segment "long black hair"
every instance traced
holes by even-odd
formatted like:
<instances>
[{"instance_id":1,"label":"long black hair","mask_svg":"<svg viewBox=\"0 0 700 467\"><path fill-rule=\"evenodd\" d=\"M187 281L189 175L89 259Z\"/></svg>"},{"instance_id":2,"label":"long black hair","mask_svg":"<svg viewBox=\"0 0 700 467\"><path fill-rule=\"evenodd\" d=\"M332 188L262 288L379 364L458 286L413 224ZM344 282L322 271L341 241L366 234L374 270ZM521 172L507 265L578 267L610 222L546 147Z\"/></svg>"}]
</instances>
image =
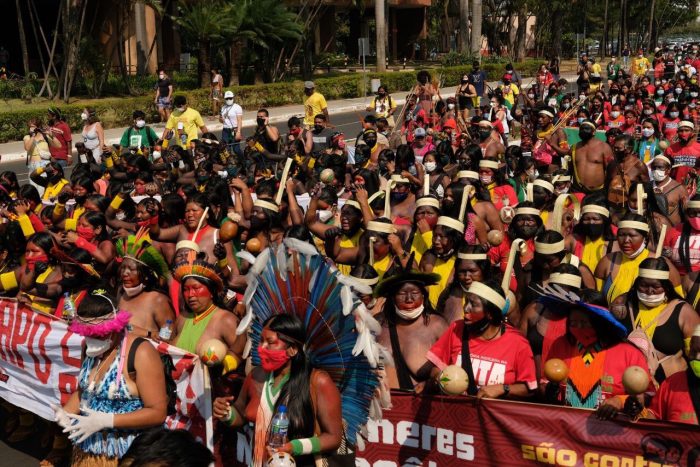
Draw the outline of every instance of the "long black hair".
<instances>
[{"instance_id":1,"label":"long black hair","mask_svg":"<svg viewBox=\"0 0 700 467\"><path fill-rule=\"evenodd\" d=\"M275 413L281 404L286 406L289 419L288 439L295 439L313 437L315 424L315 412L312 400L310 383L312 367L304 351L303 346L306 341L306 333L303 322L293 314L276 314L264 322L263 326L278 334L278 338L288 345L297 349L297 353L290 360L291 365L288 382L284 385L276 402L274 411Z\"/></svg>"},{"instance_id":2,"label":"long black hair","mask_svg":"<svg viewBox=\"0 0 700 467\"><path fill-rule=\"evenodd\" d=\"M688 273L692 270L690 254L690 241L691 233L692 229L689 222L682 222L682 228L679 243L678 252L681 262L683 266ZM700 200L700 195L697 194L692 197L690 201L696 201Z\"/></svg>"},{"instance_id":3,"label":"long black hair","mask_svg":"<svg viewBox=\"0 0 700 467\"><path fill-rule=\"evenodd\" d=\"M639 268L652 270L669 272L670 270L669 266L663 258L647 258L641 262ZM641 278L637 277L633 283L627 296L627 302L635 311L639 309L639 300L637 296L638 287ZM675 289L670 279L659 280L666 295L668 302L669 302L675 299L682 299Z\"/></svg>"}]
</instances>

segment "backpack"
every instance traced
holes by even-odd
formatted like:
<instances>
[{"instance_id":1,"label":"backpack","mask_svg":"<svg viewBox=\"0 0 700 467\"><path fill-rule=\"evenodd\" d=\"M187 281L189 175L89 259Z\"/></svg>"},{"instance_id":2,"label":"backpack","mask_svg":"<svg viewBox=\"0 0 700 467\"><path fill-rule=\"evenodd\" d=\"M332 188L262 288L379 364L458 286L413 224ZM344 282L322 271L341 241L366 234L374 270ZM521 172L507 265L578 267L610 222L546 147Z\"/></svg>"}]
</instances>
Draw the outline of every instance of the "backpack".
<instances>
[{"instance_id":1,"label":"backpack","mask_svg":"<svg viewBox=\"0 0 700 467\"><path fill-rule=\"evenodd\" d=\"M675 354L660 357L659 353L655 348L651 338L646 334L646 330L656 323L663 317L669 316L685 304L679 300L677 304L669 311L664 311L660 313L649 323L643 328L636 328L628 335L627 339L645 355L650 373L656 384L658 386L655 375L660 366L663 370L666 378L677 372L686 370L687 366L681 350ZM629 311L633 327L636 319L630 307Z\"/></svg>"}]
</instances>

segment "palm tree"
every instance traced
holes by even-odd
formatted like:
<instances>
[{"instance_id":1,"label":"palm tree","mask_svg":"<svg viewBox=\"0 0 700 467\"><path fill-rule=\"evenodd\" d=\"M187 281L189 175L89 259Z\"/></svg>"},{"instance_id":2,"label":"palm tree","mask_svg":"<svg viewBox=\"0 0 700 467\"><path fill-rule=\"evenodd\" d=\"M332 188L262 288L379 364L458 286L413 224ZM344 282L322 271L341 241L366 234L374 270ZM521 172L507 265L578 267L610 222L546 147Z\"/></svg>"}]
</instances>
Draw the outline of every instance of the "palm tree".
<instances>
[{"instance_id":1,"label":"palm tree","mask_svg":"<svg viewBox=\"0 0 700 467\"><path fill-rule=\"evenodd\" d=\"M211 80L211 48L213 43L222 41L239 28L243 18L245 2L241 0L235 2L220 0L178 0L177 15L172 16L173 21L180 27L183 34L196 42L198 47L198 62L199 86L207 86Z\"/></svg>"}]
</instances>

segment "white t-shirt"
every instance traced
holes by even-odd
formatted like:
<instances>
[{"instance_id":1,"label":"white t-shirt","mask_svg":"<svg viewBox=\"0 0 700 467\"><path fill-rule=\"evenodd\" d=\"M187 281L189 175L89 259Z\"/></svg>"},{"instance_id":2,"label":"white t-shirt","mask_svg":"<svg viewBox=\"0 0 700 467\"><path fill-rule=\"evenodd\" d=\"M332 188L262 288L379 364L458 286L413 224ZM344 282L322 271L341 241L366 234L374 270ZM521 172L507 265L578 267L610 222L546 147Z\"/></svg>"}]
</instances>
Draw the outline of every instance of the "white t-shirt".
<instances>
[{"instance_id":1,"label":"white t-shirt","mask_svg":"<svg viewBox=\"0 0 700 467\"><path fill-rule=\"evenodd\" d=\"M221 110L221 116L223 120L223 127L229 129L234 129L238 127L237 117L242 116L243 112L241 106L235 103L231 105L224 105Z\"/></svg>"}]
</instances>

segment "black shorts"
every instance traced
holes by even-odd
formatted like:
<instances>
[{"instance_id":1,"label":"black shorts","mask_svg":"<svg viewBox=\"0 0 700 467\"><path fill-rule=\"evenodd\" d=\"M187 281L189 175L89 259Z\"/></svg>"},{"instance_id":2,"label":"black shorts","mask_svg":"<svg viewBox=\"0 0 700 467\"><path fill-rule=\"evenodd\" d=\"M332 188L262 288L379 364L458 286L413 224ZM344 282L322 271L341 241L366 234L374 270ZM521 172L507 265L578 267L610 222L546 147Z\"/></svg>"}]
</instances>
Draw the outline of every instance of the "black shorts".
<instances>
[{"instance_id":1,"label":"black shorts","mask_svg":"<svg viewBox=\"0 0 700 467\"><path fill-rule=\"evenodd\" d=\"M472 98L460 95L459 97L458 95L458 104L460 109L472 109L473 107L473 102Z\"/></svg>"}]
</instances>

